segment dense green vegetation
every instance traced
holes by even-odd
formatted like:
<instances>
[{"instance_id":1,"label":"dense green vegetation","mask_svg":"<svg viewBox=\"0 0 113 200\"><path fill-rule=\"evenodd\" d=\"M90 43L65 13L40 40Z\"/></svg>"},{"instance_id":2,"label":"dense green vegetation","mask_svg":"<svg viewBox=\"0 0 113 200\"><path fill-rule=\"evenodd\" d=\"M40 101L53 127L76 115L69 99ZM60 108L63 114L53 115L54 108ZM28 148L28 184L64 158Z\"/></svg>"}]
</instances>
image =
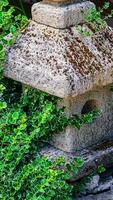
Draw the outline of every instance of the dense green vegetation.
<instances>
[{"instance_id":1,"label":"dense green vegetation","mask_svg":"<svg viewBox=\"0 0 113 200\"><path fill-rule=\"evenodd\" d=\"M93 8L89 9L87 15L83 13L84 18L85 22L85 23L89 29L90 30L86 30L86 28L84 28L84 25L78 25L77 30L78 28L78 30L82 35L88 37L86 36L91 36L93 33L98 32L106 28L107 27L107 23L106 20L107 20L113 16L113 10L109 11L111 12L105 16L104 17L104 12L110 7L110 3L109 2L105 2L102 8L99 8L97 11L96 7L91 7Z\"/></svg>"},{"instance_id":2,"label":"dense green vegetation","mask_svg":"<svg viewBox=\"0 0 113 200\"><path fill-rule=\"evenodd\" d=\"M71 199L74 187L68 184L67 180L71 177L72 173L77 173L84 163L81 158L76 158L70 163L66 163L64 158L59 158L52 162L46 157L42 157L39 155L39 151L43 146L45 142L49 141L51 135L55 132L63 131L66 126L70 124L78 128L83 124L92 122L99 112L97 111L81 116L83 117L77 115L70 118L67 118L64 113L64 108L58 109L56 108L57 98L33 89L26 86L22 87L22 85L14 81L8 79L3 76L3 70L5 58L5 49L14 43L15 39L28 22L27 18L21 14L17 15L14 8L9 6L8 0L1 0L0 3L0 200L66 200ZM80 190L80 185L76 187L76 191ZM10 33L10 39L7 37Z\"/></svg>"}]
</instances>

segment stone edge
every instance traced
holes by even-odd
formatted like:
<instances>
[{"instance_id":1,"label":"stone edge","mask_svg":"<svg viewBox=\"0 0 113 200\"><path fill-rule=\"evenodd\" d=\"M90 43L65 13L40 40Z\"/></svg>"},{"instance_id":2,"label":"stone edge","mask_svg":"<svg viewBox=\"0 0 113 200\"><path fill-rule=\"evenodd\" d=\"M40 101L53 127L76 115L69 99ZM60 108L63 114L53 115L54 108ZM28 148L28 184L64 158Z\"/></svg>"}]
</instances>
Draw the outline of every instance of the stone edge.
<instances>
[{"instance_id":1,"label":"stone edge","mask_svg":"<svg viewBox=\"0 0 113 200\"><path fill-rule=\"evenodd\" d=\"M84 21L84 16L82 13L87 13L89 8L95 7L94 3L93 3L89 1L85 1L87 2L80 3L76 3L68 5L62 6L55 6L43 3L37 3L32 6L32 20L33 20L38 23L49 26L54 27L52 28L63 29L72 26L76 26L77 24L85 22ZM82 12L81 14L81 10Z\"/></svg>"}]
</instances>

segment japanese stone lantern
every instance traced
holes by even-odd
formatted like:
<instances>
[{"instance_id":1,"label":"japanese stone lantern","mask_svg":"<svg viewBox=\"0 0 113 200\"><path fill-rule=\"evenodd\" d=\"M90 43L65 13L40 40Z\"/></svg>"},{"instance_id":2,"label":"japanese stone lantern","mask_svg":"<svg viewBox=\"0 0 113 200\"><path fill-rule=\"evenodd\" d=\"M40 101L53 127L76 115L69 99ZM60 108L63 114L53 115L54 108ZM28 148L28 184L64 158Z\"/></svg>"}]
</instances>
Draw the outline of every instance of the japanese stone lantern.
<instances>
[{"instance_id":1,"label":"japanese stone lantern","mask_svg":"<svg viewBox=\"0 0 113 200\"><path fill-rule=\"evenodd\" d=\"M82 1L82 2L66 0L43 0L45 1L33 5L32 10L32 19L24 31L17 39L14 45L9 50L7 54L7 60L4 73L6 77L9 77L22 83L62 98L62 105L65 106L66 114L68 117L76 114L82 115L97 108L102 109L102 114L90 124L82 126L80 130L77 129L71 126L67 127L63 133L55 134L54 135L51 142L55 147L67 152L74 152L91 146L113 136L113 95L110 89L113 81L113 28L108 27L97 33L95 33L91 36L85 37L78 32L77 28L78 24L84 24L84 18L82 13L87 13L88 9L94 6L94 4L88 1Z\"/></svg>"}]
</instances>

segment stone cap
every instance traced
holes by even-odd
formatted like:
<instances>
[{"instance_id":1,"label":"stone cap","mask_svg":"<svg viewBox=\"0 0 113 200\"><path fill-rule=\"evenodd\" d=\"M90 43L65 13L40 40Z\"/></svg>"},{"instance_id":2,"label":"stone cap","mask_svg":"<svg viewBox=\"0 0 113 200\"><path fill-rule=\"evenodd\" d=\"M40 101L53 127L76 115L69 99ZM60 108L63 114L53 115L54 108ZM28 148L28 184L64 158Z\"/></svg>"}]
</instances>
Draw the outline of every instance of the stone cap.
<instances>
[{"instance_id":1,"label":"stone cap","mask_svg":"<svg viewBox=\"0 0 113 200\"><path fill-rule=\"evenodd\" d=\"M50 4L44 4L43 2L41 3L37 3L32 6L32 19L38 23L60 29L66 28L67 27L74 26L80 23L83 23L84 21L84 15L83 13L87 14L88 10L93 7L95 7L95 6L92 2L88 1L87 1L80 3L76 3L63 6L54 6Z\"/></svg>"},{"instance_id":2,"label":"stone cap","mask_svg":"<svg viewBox=\"0 0 113 200\"><path fill-rule=\"evenodd\" d=\"M10 48L7 54L7 60L4 73L4 75L20 82L62 98L73 97L94 89L98 87L104 86L113 82L113 29L109 27L102 31L93 35L92 37L84 37L80 35L76 29L76 27L72 27L67 29L56 29L39 24L35 22L31 21L25 31L17 40L14 46Z\"/></svg>"}]
</instances>

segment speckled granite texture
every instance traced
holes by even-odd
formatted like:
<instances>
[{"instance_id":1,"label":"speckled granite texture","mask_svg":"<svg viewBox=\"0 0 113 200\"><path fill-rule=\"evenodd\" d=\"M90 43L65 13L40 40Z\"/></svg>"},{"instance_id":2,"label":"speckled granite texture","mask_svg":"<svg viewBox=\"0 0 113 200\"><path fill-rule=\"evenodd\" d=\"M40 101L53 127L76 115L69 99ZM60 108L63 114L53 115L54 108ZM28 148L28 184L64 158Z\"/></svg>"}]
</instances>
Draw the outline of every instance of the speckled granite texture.
<instances>
[{"instance_id":1,"label":"speckled granite texture","mask_svg":"<svg viewBox=\"0 0 113 200\"><path fill-rule=\"evenodd\" d=\"M9 49L7 56L7 62L5 68L5 76L9 77L16 80L29 85L33 87L47 92L53 95L63 98L70 96L76 96L82 94L99 86L103 86L113 82L113 29L109 27L101 32L95 34L91 37L84 37L79 34L75 27L70 27L70 28L61 30L39 24L33 21L31 21L25 31L16 41L15 45Z\"/></svg>"},{"instance_id":2,"label":"speckled granite texture","mask_svg":"<svg viewBox=\"0 0 113 200\"><path fill-rule=\"evenodd\" d=\"M95 7L95 6L92 2L88 1L87 1L80 3L76 3L63 6L54 6L50 4L53 2L58 2L58 0L52 1L50 0L51 3L47 5L48 4L41 3L37 3L32 6L32 19L37 22L41 24L44 24L55 28L59 28L61 29L76 25L84 22L84 14L86 15L89 9ZM61 1L59 0L60 3L65 1L61 0ZM65 0L67 1L69 0Z\"/></svg>"}]
</instances>

